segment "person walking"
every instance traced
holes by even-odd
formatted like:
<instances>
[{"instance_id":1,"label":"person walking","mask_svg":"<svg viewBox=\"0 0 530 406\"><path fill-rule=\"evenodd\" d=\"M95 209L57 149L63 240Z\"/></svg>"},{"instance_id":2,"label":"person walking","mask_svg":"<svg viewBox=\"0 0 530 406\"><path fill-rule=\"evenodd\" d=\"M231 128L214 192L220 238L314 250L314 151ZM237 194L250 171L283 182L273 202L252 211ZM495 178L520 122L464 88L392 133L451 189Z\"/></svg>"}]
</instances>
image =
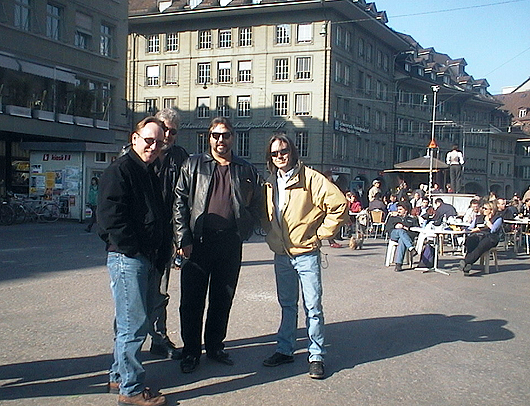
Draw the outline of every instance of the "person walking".
<instances>
[{"instance_id":1,"label":"person walking","mask_svg":"<svg viewBox=\"0 0 530 406\"><path fill-rule=\"evenodd\" d=\"M151 339L150 354L175 359L181 359L182 354L170 339L167 333L167 308L170 298L168 291L170 272L174 262L172 257L166 263L157 262L157 272L150 273L148 296L150 315L149 333ZM176 109L164 108L154 115L165 124L164 143L160 156L154 161L153 166L155 172L159 178L161 183L164 203L170 212L174 202L174 192L182 164L188 155L185 149L175 144L179 123L179 117ZM173 251L173 235L171 233L165 236L164 242L167 250Z\"/></svg>"},{"instance_id":2,"label":"person walking","mask_svg":"<svg viewBox=\"0 0 530 406\"><path fill-rule=\"evenodd\" d=\"M151 273L156 272L155 265L156 260L167 260L169 253L162 252L164 235L171 231L169 227L170 212L164 204L159 180L150 166L158 156L164 143L164 124L154 117L148 117L138 123L131 137L131 149L111 164L104 172L100 180L98 203L98 232L101 239L106 243L107 257L107 266L111 281L110 285L115 305L115 322L114 361L110 369L108 390L112 393L119 393L118 401L119 405L159 406L166 405L165 397L157 393L153 394L145 386L145 372L140 359L141 348L147 336L148 330L148 311L147 302L148 280Z\"/></svg>"},{"instance_id":3,"label":"person walking","mask_svg":"<svg viewBox=\"0 0 530 406\"><path fill-rule=\"evenodd\" d=\"M260 177L255 167L232 152L234 136L230 120L218 116L211 121L208 132L210 148L208 152L192 156L184 162L175 192L174 217L175 237L179 255L184 257L181 273L181 300L180 304L181 334L184 345L183 358L180 364L183 373L192 373L200 363L204 310L208 291L208 307L204 331L204 341L207 358L228 365L233 365L234 361L224 349L224 340L226 335L230 311L241 267L242 242L248 239L259 222L262 210L262 194Z\"/></svg>"},{"instance_id":4,"label":"person walking","mask_svg":"<svg viewBox=\"0 0 530 406\"><path fill-rule=\"evenodd\" d=\"M266 218L262 221L267 232L266 242L274 253L274 266L278 300L281 307L281 321L277 336L277 347L275 353L263 361L264 366L273 367L293 362L296 342L299 288L301 283L308 338L309 377L321 380L325 376L324 361L325 350L324 339L324 317L322 305L322 287L320 257L321 241L334 235L347 218L347 201L342 192L322 174L305 166L299 159L298 151L291 139L282 134L271 137L266 154L267 167L271 173L265 184Z\"/></svg>"},{"instance_id":5,"label":"person walking","mask_svg":"<svg viewBox=\"0 0 530 406\"><path fill-rule=\"evenodd\" d=\"M91 232L92 227L97 223L97 205L98 193L99 183L97 177L92 177L91 182L88 193L87 202L88 207L92 210L92 215L86 228L85 229L86 232Z\"/></svg>"}]
</instances>

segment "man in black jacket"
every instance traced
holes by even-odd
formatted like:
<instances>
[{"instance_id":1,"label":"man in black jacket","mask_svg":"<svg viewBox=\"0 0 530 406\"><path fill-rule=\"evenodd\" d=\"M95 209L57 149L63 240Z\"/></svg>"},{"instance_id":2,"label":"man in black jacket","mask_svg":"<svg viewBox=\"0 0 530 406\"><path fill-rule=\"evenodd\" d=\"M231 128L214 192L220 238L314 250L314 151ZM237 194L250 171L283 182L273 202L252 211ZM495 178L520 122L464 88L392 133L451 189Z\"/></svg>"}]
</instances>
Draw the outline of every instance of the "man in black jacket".
<instances>
[{"instance_id":1,"label":"man in black jacket","mask_svg":"<svg viewBox=\"0 0 530 406\"><path fill-rule=\"evenodd\" d=\"M263 205L260 178L254 166L232 153L234 138L233 129L228 119L219 117L212 120L208 131L210 152L192 156L183 164L177 185L174 209L174 225L178 253L185 258L181 271L181 302L180 307L181 333L184 344L181 368L184 373L193 372L200 363L202 327L206 296L209 289L209 299L204 338L206 353L208 358L227 365L233 365L233 361L224 350L224 341L227 329L229 314L237 283L241 264L242 242L250 237L259 220Z\"/></svg>"},{"instance_id":2,"label":"man in black jacket","mask_svg":"<svg viewBox=\"0 0 530 406\"><path fill-rule=\"evenodd\" d=\"M436 198L434 202L435 212L432 220L435 226L441 225L445 217L446 221L449 217L453 217L457 216L456 208L452 205L444 202L442 198Z\"/></svg>"},{"instance_id":3,"label":"man in black jacket","mask_svg":"<svg viewBox=\"0 0 530 406\"><path fill-rule=\"evenodd\" d=\"M150 350L151 354L177 359L181 358L182 354L167 335L167 307L170 297L168 293L169 277L173 262L171 258L165 263L157 262L158 271L150 274L148 294L148 305L149 309L151 345ZM154 162L154 170L161 182L164 203L171 212L174 202L174 192L182 164L188 155L185 149L175 144L179 122L179 117L176 109L164 108L154 115L163 122L165 126L164 143L161 154ZM173 251L173 233L166 235L163 242L168 250Z\"/></svg>"},{"instance_id":4,"label":"man in black jacket","mask_svg":"<svg viewBox=\"0 0 530 406\"><path fill-rule=\"evenodd\" d=\"M417 254L413 244L413 240L417 234L409 230L412 227L418 227L419 223L417 217L411 216L407 213L409 212L408 204L401 202L397 204L397 216L390 216L386 222L385 229L390 235L390 239L398 243L395 258L395 271L398 272L402 270L402 266L406 251L409 250L412 257Z\"/></svg>"},{"instance_id":5,"label":"man in black jacket","mask_svg":"<svg viewBox=\"0 0 530 406\"><path fill-rule=\"evenodd\" d=\"M115 304L115 326L114 361L110 369L108 392L119 393L118 403L126 405L160 406L167 404L163 395L150 393L144 384L145 372L139 357L142 345L146 339L148 328L147 287L150 274L156 272L155 261L168 261L170 252L161 243L170 232L170 212L163 202L159 180L150 165L158 156L164 143L164 124L154 117L149 117L139 122L131 137L131 149L111 164L105 171L100 180L98 200L98 233L106 244L108 269L111 281L111 289Z\"/></svg>"}]
</instances>

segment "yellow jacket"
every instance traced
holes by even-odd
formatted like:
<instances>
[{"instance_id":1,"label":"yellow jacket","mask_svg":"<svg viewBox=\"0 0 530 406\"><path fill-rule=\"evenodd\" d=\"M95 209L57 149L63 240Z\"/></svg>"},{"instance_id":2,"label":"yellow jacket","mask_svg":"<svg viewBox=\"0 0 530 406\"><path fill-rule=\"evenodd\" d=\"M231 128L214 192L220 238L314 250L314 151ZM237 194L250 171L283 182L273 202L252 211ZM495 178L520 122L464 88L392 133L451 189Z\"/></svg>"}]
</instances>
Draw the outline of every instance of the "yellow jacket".
<instances>
[{"instance_id":1,"label":"yellow jacket","mask_svg":"<svg viewBox=\"0 0 530 406\"><path fill-rule=\"evenodd\" d=\"M263 225L267 232L266 240L271 250L278 254L286 254L294 256L314 251L321 247L321 240L333 237L347 218L347 201L342 192L322 174L299 163L287 183L285 201L282 218L278 222L274 205L274 197L277 190L276 181L276 173L272 174L265 183L266 215L267 217Z\"/></svg>"}]
</instances>

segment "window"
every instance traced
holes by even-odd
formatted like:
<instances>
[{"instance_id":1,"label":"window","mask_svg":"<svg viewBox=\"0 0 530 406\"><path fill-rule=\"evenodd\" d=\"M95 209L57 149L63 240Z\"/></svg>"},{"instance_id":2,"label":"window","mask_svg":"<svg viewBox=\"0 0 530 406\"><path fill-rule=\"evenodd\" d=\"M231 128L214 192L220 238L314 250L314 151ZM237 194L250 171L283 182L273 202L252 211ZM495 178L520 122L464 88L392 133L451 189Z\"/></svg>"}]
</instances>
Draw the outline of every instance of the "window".
<instances>
[{"instance_id":1,"label":"window","mask_svg":"<svg viewBox=\"0 0 530 406\"><path fill-rule=\"evenodd\" d=\"M350 76L350 66L345 64L344 67L344 85L349 86L351 81Z\"/></svg>"},{"instance_id":2,"label":"window","mask_svg":"<svg viewBox=\"0 0 530 406\"><path fill-rule=\"evenodd\" d=\"M311 58L309 57L297 57L296 60L296 79L300 80L307 79L311 79Z\"/></svg>"},{"instance_id":3,"label":"window","mask_svg":"<svg viewBox=\"0 0 530 406\"><path fill-rule=\"evenodd\" d=\"M372 44L367 44L366 51L366 61L369 63L371 63L373 56L373 48Z\"/></svg>"},{"instance_id":4,"label":"window","mask_svg":"<svg viewBox=\"0 0 530 406\"><path fill-rule=\"evenodd\" d=\"M208 97L201 97L197 98L197 117L200 118L208 118L210 115L210 98Z\"/></svg>"},{"instance_id":5,"label":"window","mask_svg":"<svg viewBox=\"0 0 530 406\"><path fill-rule=\"evenodd\" d=\"M252 31L251 27L241 27L239 30L239 45L240 47L251 46L252 44Z\"/></svg>"},{"instance_id":6,"label":"window","mask_svg":"<svg viewBox=\"0 0 530 406\"><path fill-rule=\"evenodd\" d=\"M274 95L274 108L273 115L276 116L287 116L288 112L288 98L287 94L280 94L278 95Z\"/></svg>"},{"instance_id":7,"label":"window","mask_svg":"<svg viewBox=\"0 0 530 406\"><path fill-rule=\"evenodd\" d=\"M312 42L312 24L308 23L310 24L299 24L297 28L297 42L300 43L308 43Z\"/></svg>"},{"instance_id":8,"label":"window","mask_svg":"<svg viewBox=\"0 0 530 406\"><path fill-rule=\"evenodd\" d=\"M177 106L177 98L164 98L163 103L164 104L163 107L166 108L176 108Z\"/></svg>"},{"instance_id":9,"label":"window","mask_svg":"<svg viewBox=\"0 0 530 406\"><path fill-rule=\"evenodd\" d=\"M236 132L237 142L237 154L238 156L247 158L250 157L250 153L249 142L250 138L249 135L249 131L238 131Z\"/></svg>"},{"instance_id":10,"label":"window","mask_svg":"<svg viewBox=\"0 0 530 406\"><path fill-rule=\"evenodd\" d=\"M518 112L518 116L519 118L523 118L526 117L528 110L527 108L519 108Z\"/></svg>"},{"instance_id":11,"label":"window","mask_svg":"<svg viewBox=\"0 0 530 406\"><path fill-rule=\"evenodd\" d=\"M221 83L230 83L231 81L231 63L229 62L219 62L218 65L218 82Z\"/></svg>"},{"instance_id":12,"label":"window","mask_svg":"<svg viewBox=\"0 0 530 406\"><path fill-rule=\"evenodd\" d=\"M306 93L302 94L296 94L295 97L295 115L299 116L302 115L309 115L310 113L310 94Z\"/></svg>"},{"instance_id":13,"label":"window","mask_svg":"<svg viewBox=\"0 0 530 406\"><path fill-rule=\"evenodd\" d=\"M346 51L350 51L352 47L352 36L351 32L347 31L345 33L344 43L344 47Z\"/></svg>"},{"instance_id":14,"label":"window","mask_svg":"<svg viewBox=\"0 0 530 406\"><path fill-rule=\"evenodd\" d=\"M295 144L300 156L303 157L308 157L309 138L308 133L307 131L298 131L295 135Z\"/></svg>"},{"instance_id":15,"label":"window","mask_svg":"<svg viewBox=\"0 0 530 406\"><path fill-rule=\"evenodd\" d=\"M364 40L363 38L359 38L358 43L358 56L360 57L364 57L365 50L364 47Z\"/></svg>"},{"instance_id":16,"label":"window","mask_svg":"<svg viewBox=\"0 0 530 406\"><path fill-rule=\"evenodd\" d=\"M147 38L147 48L146 52L149 53L159 53L160 51L160 38L159 34L155 34L153 35L149 35Z\"/></svg>"},{"instance_id":17,"label":"window","mask_svg":"<svg viewBox=\"0 0 530 406\"><path fill-rule=\"evenodd\" d=\"M200 84L206 84L211 82L211 68L210 63L200 63L198 64L198 68L197 83Z\"/></svg>"},{"instance_id":18,"label":"window","mask_svg":"<svg viewBox=\"0 0 530 406\"><path fill-rule=\"evenodd\" d=\"M335 61L335 81L339 83L342 83L344 78L343 77L344 72L343 67L343 63L340 61Z\"/></svg>"},{"instance_id":19,"label":"window","mask_svg":"<svg viewBox=\"0 0 530 406\"><path fill-rule=\"evenodd\" d=\"M251 71L251 61L239 61L238 64L238 81L241 82L251 82L252 78Z\"/></svg>"},{"instance_id":20,"label":"window","mask_svg":"<svg viewBox=\"0 0 530 406\"><path fill-rule=\"evenodd\" d=\"M238 96L237 99L237 116L240 117L250 117L250 109L251 97L249 96Z\"/></svg>"},{"instance_id":21,"label":"window","mask_svg":"<svg viewBox=\"0 0 530 406\"><path fill-rule=\"evenodd\" d=\"M48 3L47 5L46 26L46 36L52 39L57 40L61 39L61 29L62 9L58 7Z\"/></svg>"},{"instance_id":22,"label":"window","mask_svg":"<svg viewBox=\"0 0 530 406\"><path fill-rule=\"evenodd\" d=\"M220 29L219 32L219 48L230 48L232 45L232 34L231 29Z\"/></svg>"},{"instance_id":23,"label":"window","mask_svg":"<svg viewBox=\"0 0 530 406\"><path fill-rule=\"evenodd\" d=\"M224 117L230 117L229 98L228 96L218 96L217 99L217 104L216 108L217 112L217 116Z\"/></svg>"},{"instance_id":24,"label":"window","mask_svg":"<svg viewBox=\"0 0 530 406\"><path fill-rule=\"evenodd\" d=\"M288 65L288 58L280 58L274 60L275 74L274 79L277 80L288 80L289 78Z\"/></svg>"},{"instance_id":25,"label":"window","mask_svg":"<svg viewBox=\"0 0 530 406\"><path fill-rule=\"evenodd\" d=\"M371 93L372 87L372 76L368 75L366 75L365 90L366 93L369 94Z\"/></svg>"},{"instance_id":26,"label":"window","mask_svg":"<svg viewBox=\"0 0 530 406\"><path fill-rule=\"evenodd\" d=\"M146 85L149 86L157 86L159 85L159 81L160 67L157 65L146 66Z\"/></svg>"},{"instance_id":27,"label":"window","mask_svg":"<svg viewBox=\"0 0 530 406\"><path fill-rule=\"evenodd\" d=\"M346 135L341 133L334 133L333 136L333 158L338 159L345 159L346 157Z\"/></svg>"},{"instance_id":28,"label":"window","mask_svg":"<svg viewBox=\"0 0 530 406\"><path fill-rule=\"evenodd\" d=\"M179 40L178 33L170 33L166 34L166 52L174 52L178 51L179 45Z\"/></svg>"},{"instance_id":29,"label":"window","mask_svg":"<svg viewBox=\"0 0 530 406\"><path fill-rule=\"evenodd\" d=\"M91 45L92 37L92 17L88 15L78 12L76 12L76 28L74 40L74 45L79 48L84 49L89 49Z\"/></svg>"},{"instance_id":30,"label":"window","mask_svg":"<svg viewBox=\"0 0 530 406\"><path fill-rule=\"evenodd\" d=\"M278 44L289 44L290 42L290 25L288 24L281 24L276 26L276 30L275 43Z\"/></svg>"},{"instance_id":31,"label":"window","mask_svg":"<svg viewBox=\"0 0 530 406\"><path fill-rule=\"evenodd\" d=\"M147 98L146 100L145 98L146 112L150 115L155 115L157 111L157 99L155 98Z\"/></svg>"},{"instance_id":32,"label":"window","mask_svg":"<svg viewBox=\"0 0 530 406\"><path fill-rule=\"evenodd\" d=\"M211 30L202 30L198 32L199 38L198 48L201 49L211 49L212 37Z\"/></svg>"},{"instance_id":33,"label":"window","mask_svg":"<svg viewBox=\"0 0 530 406\"><path fill-rule=\"evenodd\" d=\"M209 148L209 134L206 132L201 132L197 133L197 153L201 153L206 152Z\"/></svg>"},{"instance_id":34,"label":"window","mask_svg":"<svg viewBox=\"0 0 530 406\"><path fill-rule=\"evenodd\" d=\"M342 47L343 42L342 37L343 39L343 30L340 25L336 25L336 28L335 33L336 33L335 37L335 41L334 41L336 46Z\"/></svg>"},{"instance_id":35,"label":"window","mask_svg":"<svg viewBox=\"0 0 530 406\"><path fill-rule=\"evenodd\" d=\"M96 152L94 161L97 163L106 163L107 161L107 154L103 152Z\"/></svg>"},{"instance_id":36,"label":"window","mask_svg":"<svg viewBox=\"0 0 530 406\"><path fill-rule=\"evenodd\" d=\"M30 0L15 0L14 17L14 26L19 29L27 31L31 30L30 29Z\"/></svg>"},{"instance_id":37,"label":"window","mask_svg":"<svg viewBox=\"0 0 530 406\"><path fill-rule=\"evenodd\" d=\"M100 54L106 56L111 56L112 38L112 29L109 25L102 24L100 28L100 35L101 33L100 42Z\"/></svg>"},{"instance_id":38,"label":"window","mask_svg":"<svg viewBox=\"0 0 530 406\"><path fill-rule=\"evenodd\" d=\"M178 83L178 64L173 64L169 65L165 65L165 84L168 85L177 85Z\"/></svg>"}]
</instances>

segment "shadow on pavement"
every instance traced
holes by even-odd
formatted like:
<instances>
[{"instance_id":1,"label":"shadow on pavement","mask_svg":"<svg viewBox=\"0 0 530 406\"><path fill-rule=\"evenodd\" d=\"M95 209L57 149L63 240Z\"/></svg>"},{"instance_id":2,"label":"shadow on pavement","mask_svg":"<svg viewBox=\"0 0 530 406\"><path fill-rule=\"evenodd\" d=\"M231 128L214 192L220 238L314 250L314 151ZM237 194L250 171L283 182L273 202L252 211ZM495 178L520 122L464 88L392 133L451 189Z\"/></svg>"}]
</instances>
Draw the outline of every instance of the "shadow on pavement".
<instances>
[{"instance_id":1,"label":"shadow on pavement","mask_svg":"<svg viewBox=\"0 0 530 406\"><path fill-rule=\"evenodd\" d=\"M444 343L460 341L478 343L508 340L513 338L514 334L503 326L508 322L500 319L475 320L475 316L469 315L418 314L405 316L364 319L326 324L326 335L328 339L328 355L325 360L328 377L344 369L350 369L361 364L386 359L418 351ZM226 342L227 347L236 363L233 367L217 364L202 356L200 368L192 374L185 375L180 372L178 362L167 360L154 360L144 353L148 387L162 390L172 405L181 400L228 392L276 381L308 373L305 351L305 329L298 330L300 353L295 356L295 363L273 368L262 367L261 361L274 352L274 334ZM4 382L0 392L0 400L91 394L104 392L107 379L106 371L111 361L109 353L89 357L35 361L0 366L0 380ZM180 391L177 387L205 380L205 385ZM221 378L212 383L211 378Z\"/></svg>"}]
</instances>

